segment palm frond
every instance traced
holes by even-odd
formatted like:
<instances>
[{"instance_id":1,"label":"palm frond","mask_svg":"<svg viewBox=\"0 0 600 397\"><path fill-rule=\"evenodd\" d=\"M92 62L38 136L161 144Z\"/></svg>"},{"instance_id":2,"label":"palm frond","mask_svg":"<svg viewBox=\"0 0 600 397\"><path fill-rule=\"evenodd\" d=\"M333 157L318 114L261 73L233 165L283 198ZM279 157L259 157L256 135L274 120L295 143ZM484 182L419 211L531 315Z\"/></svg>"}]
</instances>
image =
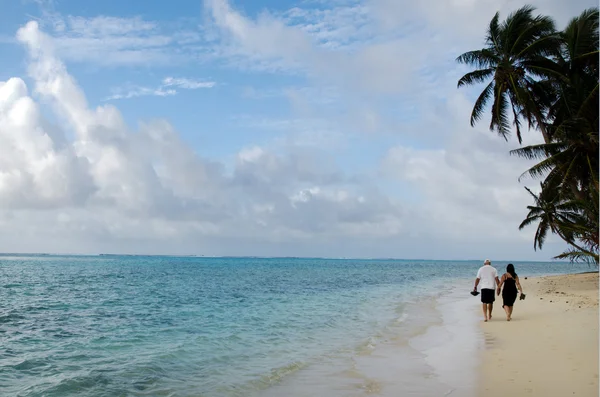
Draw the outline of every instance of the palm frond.
<instances>
[{"instance_id":1,"label":"palm frond","mask_svg":"<svg viewBox=\"0 0 600 397\"><path fill-rule=\"evenodd\" d=\"M480 120L483 115L484 109L491 96L493 90L494 84L493 82L490 82L482 92L479 96L475 103L472 111L470 120L471 126L474 126L476 122Z\"/></svg>"},{"instance_id":2,"label":"palm frond","mask_svg":"<svg viewBox=\"0 0 600 397\"><path fill-rule=\"evenodd\" d=\"M505 91L501 85L495 85L494 90L494 102L492 106L492 116L490 126L490 130L495 131L507 141L510 134L510 124L507 113L508 111L508 102L505 93Z\"/></svg>"},{"instance_id":3,"label":"palm frond","mask_svg":"<svg viewBox=\"0 0 600 397\"><path fill-rule=\"evenodd\" d=\"M519 39L522 33L526 31L532 20L532 14L535 9L532 5L526 5L510 13L506 18L501 25L501 30L504 34L505 37L503 50L508 53L512 53L511 48L520 41Z\"/></svg>"},{"instance_id":4,"label":"palm frond","mask_svg":"<svg viewBox=\"0 0 600 397\"><path fill-rule=\"evenodd\" d=\"M499 21L500 15L497 11L494 16L490 22L487 33L486 40L487 45L498 50L500 49L500 26Z\"/></svg>"},{"instance_id":5,"label":"palm frond","mask_svg":"<svg viewBox=\"0 0 600 397\"><path fill-rule=\"evenodd\" d=\"M552 18L544 16L539 16L527 22L529 22L520 33L519 37L515 40L511 49L511 53L516 54L515 57L519 58L523 57L530 58L541 56L545 57L557 55L560 51L560 35L556 32L554 20Z\"/></svg>"},{"instance_id":6,"label":"palm frond","mask_svg":"<svg viewBox=\"0 0 600 397\"><path fill-rule=\"evenodd\" d=\"M569 248L564 252L558 255L553 258L562 260L566 259L573 263L577 262L584 263L597 266L599 262L599 258L598 254L590 251L583 250L579 250L575 248Z\"/></svg>"},{"instance_id":7,"label":"palm frond","mask_svg":"<svg viewBox=\"0 0 600 397\"><path fill-rule=\"evenodd\" d=\"M499 61L498 57L491 51L487 49L480 49L482 50L477 50L466 52L456 58L456 61L459 63L468 65L476 67L478 69L486 69L491 67Z\"/></svg>"},{"instance_id":8,"label":"palm frond","mask_svg":"<svg viewBox=\"0 0 600 397\"><path fill-rule=\"evenodd\" d=\"M486 79L493 75L495 69L489 68L483 69L470 72L466 74L458 81L457 88L459 88L465 85L471 85L484 82Z\"/></svg>"},{"instance_id":9,"label":"palm frond","mask_svg":"<svg viewBox=\"0 0 600 397\"><path fill-rule=\"evenodd\" d=\"M548 157L548 153L555 153L566 149L567 145L561 142L555 142L555 143L532 145L512 150L508 153L511 155L516 155L516 156L530 160L544 159Z\"/></svg>"},{"instance_id":10,"label":"palm frond","mask_svg":"<svg viewBox=\"0 0 600 397\"><path fill-rule=\"evenodd\" d=\"M538 216L533 215L529 216L522 221L518 228L521 230L527 227L533 223L539 221Z\"/></svg>"}]
</instances>

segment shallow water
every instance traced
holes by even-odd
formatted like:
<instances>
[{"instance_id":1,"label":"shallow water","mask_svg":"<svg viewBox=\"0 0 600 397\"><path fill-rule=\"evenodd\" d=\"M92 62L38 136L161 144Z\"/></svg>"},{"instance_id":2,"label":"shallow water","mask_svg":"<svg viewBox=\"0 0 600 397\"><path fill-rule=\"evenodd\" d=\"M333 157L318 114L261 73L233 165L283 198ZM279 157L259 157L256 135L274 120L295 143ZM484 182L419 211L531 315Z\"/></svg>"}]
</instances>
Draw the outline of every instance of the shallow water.
<instances>
[{"instance_id":1,"label":"shallow water","mask_svg":"<svg viewBox=\"0 0 600 397\"><path fill-rule=\"evenodd\" d=\"M433 342L458 322L457 317L445 318L453 311L443 306L470 289L479 262L369 260L138 257L0 256L0 389L5 396L226 396L267 395L278 391L287 395L360 395L430 387L441 392L453 387L443 380L449 370L440 364L447 353ZM585 271L589 268L556 263L515 263L520 276Z\"/></svg>"}]
</instances>

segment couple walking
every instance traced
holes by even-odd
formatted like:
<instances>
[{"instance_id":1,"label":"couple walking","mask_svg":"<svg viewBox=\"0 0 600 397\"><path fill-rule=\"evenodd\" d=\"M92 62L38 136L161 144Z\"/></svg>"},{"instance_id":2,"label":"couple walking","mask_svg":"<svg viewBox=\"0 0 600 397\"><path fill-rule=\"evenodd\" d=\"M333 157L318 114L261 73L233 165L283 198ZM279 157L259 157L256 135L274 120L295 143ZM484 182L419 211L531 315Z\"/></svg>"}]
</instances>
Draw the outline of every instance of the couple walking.
<instances>
[{"instance_id":1,"label":"couple walking","mask_svg":"<svg viewBox=\"0 0 600 397\"><path fill-rule=\"evenodd\" d=\"M506 313L506 319L510 322L512 314L514 302L516 301L518 291L521 291L521 299L524 299L524 294L517 275L514 268L513 264L508 264L505 275L504 273L499 280L497 270L491 264L490 260L486 259L482 267L478 271L473 292L475 296L477 293L477 287L481 286L481 299L484 316L486 322L492 318L493 304L495 300L495 291L499 297L502 290L503 306Z\"/></svg>"}]
</instances>

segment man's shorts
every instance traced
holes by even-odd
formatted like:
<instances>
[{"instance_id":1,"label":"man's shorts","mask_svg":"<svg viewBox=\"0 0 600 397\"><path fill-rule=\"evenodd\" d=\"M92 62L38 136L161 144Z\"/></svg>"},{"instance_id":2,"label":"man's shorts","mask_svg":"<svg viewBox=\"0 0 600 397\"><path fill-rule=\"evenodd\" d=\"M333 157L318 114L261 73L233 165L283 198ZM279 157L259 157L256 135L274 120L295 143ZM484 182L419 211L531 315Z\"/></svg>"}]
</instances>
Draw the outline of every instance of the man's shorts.
<instances>
[{"instance_id":1,"label":"man's shorts","mask_svg":"<svg viewBox=\"0 0 600 397\"><path fill-rule=\"evenodd\" d=\"M494 302L495 300L495 290L493 289L481 289L481 302L486 304L490 304Z\"/></svg>"}]
</instances>

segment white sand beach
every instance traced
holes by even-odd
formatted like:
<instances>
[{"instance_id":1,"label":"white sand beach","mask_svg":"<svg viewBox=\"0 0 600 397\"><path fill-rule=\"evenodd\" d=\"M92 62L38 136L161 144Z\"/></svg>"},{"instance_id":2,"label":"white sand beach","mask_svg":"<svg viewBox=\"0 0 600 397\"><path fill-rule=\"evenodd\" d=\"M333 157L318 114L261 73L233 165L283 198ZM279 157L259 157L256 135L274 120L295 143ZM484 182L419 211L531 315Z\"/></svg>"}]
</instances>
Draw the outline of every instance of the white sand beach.
<instances>
[{"instance_id":1,"label":"white sand beach","mask_svg":"<svg viewBox=\"0 0 600 397\"><path fill-rule=\"evenodd\" d=\"M542 396L546 397L583 396L598 396L599 341L598 326L598 273L580 274L520 279L527 299L515 303L512 321L507 323L500 296L496 301L492 321L480 325L485 337L485 347L479 381L479 395L488 397L497 396Z\"/></svg>"}]
</instances>

